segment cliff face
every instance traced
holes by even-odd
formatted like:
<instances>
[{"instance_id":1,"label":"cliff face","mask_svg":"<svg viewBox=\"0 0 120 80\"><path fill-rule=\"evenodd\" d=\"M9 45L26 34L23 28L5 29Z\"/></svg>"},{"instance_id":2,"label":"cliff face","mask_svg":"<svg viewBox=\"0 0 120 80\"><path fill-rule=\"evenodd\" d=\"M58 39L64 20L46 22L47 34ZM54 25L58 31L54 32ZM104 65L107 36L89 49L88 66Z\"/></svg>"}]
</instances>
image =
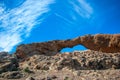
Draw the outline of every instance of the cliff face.
<instances>
[{"instance_id":1,"label":"cliff face","mask_svg":"<svg viewBox=\"0 0 120 80\"><path fill-rule=\"evenodd\" d=\"M18 56L16 57L22 58L34 55L35 54L41 54L51 56L49 55L54 55L62 50L63 48L70 47L70 48L75 46L78 45L82 45L91 50L99 51L103 52L110 53L120 52L120 34L116 34L112 35L108 34L97 34L95 35L88 35L79 37L74 39L62 40L57 40L45 42L39 43L25 44L18 46L18 47L15 54Z\"/></svg>"}]
</instances>

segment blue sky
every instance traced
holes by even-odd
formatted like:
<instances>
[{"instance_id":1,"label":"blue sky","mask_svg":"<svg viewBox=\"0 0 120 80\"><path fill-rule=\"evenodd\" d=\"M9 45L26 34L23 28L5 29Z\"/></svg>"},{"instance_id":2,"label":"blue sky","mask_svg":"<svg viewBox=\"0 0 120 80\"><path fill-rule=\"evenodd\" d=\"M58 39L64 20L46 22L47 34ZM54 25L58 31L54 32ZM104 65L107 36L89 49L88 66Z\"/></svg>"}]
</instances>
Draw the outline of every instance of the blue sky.
<instances>
[{"instance_id":1,"label":"blue sky","mask_svg":"<svg viewBox=\"0 0 120 80\"><path fill-rule=\"evenodd\" d=\"M120 0L0 0L0 51L5 51L14 52L17 45L21 44L25 44L35 42L41 42L51 40L62 39L62 40L66 39L73 38L87 34L106 33L112 34L119 33L120 31ZM86 49L80 46L76 46L76 47L72 49L75 49L79 50ZM69 51L71 50L67 49L65 50Z\"/></svg>"}]
</instances>

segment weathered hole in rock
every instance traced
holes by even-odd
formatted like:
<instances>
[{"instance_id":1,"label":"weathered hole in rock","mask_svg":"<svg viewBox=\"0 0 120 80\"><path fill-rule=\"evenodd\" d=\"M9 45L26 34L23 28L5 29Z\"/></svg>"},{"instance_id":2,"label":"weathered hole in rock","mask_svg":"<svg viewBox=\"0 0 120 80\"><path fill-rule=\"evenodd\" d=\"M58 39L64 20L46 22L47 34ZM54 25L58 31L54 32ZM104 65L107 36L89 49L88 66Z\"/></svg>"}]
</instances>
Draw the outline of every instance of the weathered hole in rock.
<instances>
[{"instance_id":1,"label":"weathered hole in rock","mask_svg":"<svg viewBox=\"0 0 120 80\"><path fill-rule=\"evenodd\" d=\"M71 52L76 51L85 50L87 49L83 46L81 45L77 45L72 48L68 48L68 47L62 49L60 52L64 52L62 53L67 52Z\"/></svg>"}]
</instances>

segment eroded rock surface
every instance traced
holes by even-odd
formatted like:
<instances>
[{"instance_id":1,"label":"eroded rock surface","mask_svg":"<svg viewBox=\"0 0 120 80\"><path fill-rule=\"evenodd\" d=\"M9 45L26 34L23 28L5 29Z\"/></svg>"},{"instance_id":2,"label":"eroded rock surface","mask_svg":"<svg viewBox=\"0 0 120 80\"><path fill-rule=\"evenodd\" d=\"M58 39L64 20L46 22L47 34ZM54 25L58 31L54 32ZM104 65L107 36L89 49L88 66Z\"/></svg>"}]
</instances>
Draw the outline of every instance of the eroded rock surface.
<instances>
[{"instance_id":1,"label":"eroded rock surface","mask_svg":"<svg viewBox=\"0 0 120 80\"><path fill-rule=\"evenodd\" d=\"M46 80L52 76L55 75L57 78L54 80L64 80L68 79L73 80L84 80L82 79L89 80L120 80L120 53L106 53L95 51L89 50L85 50L87 51L79 51L68 53L69 52L61 53L57 53L56 55L52 56L38 55L34 55L31 57L30 57L24 61L19 63L19 66L21 70L27 69L35 72L36 73L31 75L37 80Z\"/></svg>"},{"instance_id":2,"label":"eroded rock surface","mask_svg":"<svg viewBox=\"0 0 120 80\"><path fill-rule=\"evenodd\" d=\"M56 80L68 80L66 79L75 80L84 80L82 79L89 80L98 80L96 79L103 80L120 80L120 35L118 34L111 35L107 34L106 35L100 34L96 34L98 35L88 35L79 37L74 39L64 40L57 40L39 43L25 44L18 46L16 53L15 51L15 55L13 54L11 55L5 52L0 53L0 80L6 80L10 79L25 80L29 79L42 80L46 80L55 78L53 79ZM60 52L63 48L70 47L70 48L75 46L77 45L82 45L89 49L90 50L80 51L68 52L62 53Z\"/></svg>"},{"instance_id":3,"label":"eroded rock surface","mask_svg":"<svg viewBox=\"0 0 120 80\"><path fill-rule=\"evenodd\" d=\"M42 70L62 70L64 69L73 70L71 69L76 70L94 70L92 69L98 70L113 69L120 69L120 53L111 53L107 54L109 53L104 53L96 51L86 50L88 51L78 52L80 51L76 52L66 53L61 54L57 54L53 56L36 55L33 56L23 62L20 62L20 68L23 69L27 67L32 70L32 69L35 70L33 69Z\"/></svg>"},{"instance_id":4,"label":"eroded rock surface","mask_svg":"<svg viewBox=\"0 0 120 80\"><path fill-rule=\"evenodd\" d=\"M64 40L57 40L45 42L39 43L25 44L18 46L17 50L15 54L20 58L23 58L34 55L35 54L41 54L50 56L48 55L54 55L59 52L64 48L69 47L71 48L77 45L82 45L91 50L99 51L108 53L112 52L110 53L120 52L120 34L116 34L112 35L108 34L99 34L95 35L88 35L79 37L74 39Z\"/></svg>"}]
</instances>

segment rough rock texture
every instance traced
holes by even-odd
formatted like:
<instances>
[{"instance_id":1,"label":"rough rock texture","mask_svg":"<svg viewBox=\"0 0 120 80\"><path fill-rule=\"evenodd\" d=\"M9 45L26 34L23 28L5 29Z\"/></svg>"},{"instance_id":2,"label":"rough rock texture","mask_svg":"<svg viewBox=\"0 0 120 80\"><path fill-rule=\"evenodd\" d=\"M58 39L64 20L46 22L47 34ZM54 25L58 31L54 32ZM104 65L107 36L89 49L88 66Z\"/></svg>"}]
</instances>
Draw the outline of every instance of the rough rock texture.
<instances>
[{"instance_id":1,"label":"rough rock texture","mask_svg":"<svg viewBox=\"0 0 120 80\"><path fill-rule=\"evenodd\" d=\"M16 71L12 71L10 72L11 71L3 73L0 75L1 78L4 78L4 80L7 79L18 79L24 76L20 73L22 72Z\"/></svg>"},{"instance_id":2,"label":"rough rock texture","mask_svg":"<svg viewBox=\"0 0 120 80\"><path fill-rule=\"evenodd\" d=\"M65 69L72 70L70 69L77 70L98 70L113 69L120 69L120 53L111 53L107 54L109 53L104 53L96 51L86 50L88 51L81 51L68 53L68 52L60 54L57 54L53 56L36 55L33 56L28 59L24 60L26 61L20 62L20 68L23 69L27 67L31 70L31 69L35 70L33 69L44 70L61 70Z\"/></svg>"},{"instance_id":3,"label":"rough rock texture","mask_svg":"<svg viewBox=\"0 0 120 80\"><path fill-rule=\"evenodd\" d=\"M34 74L31 74L32 77L37 80L49 80L47 79L54 80L120 80L120 53L106 53L95 51L89 50L85 50L87 51L80 51L72 52L58 53L53 56L39 55L34 55L30 57L23 61L19 62L19 68L22 70L26 69L34 72ZM58 78L53 79L53 76L55 76Z\"/></svg>"},{"instance_id":4,"label":"rough rock texture","mask_svg":"<svg viewBox=\"0 0 120 80\"><path fill-rule=\"evenodd\" d=\"M18 66L18 63L16 58L6 52L0 52L0 74L8 71L16 71Z\"/></svg>"},{"instance_id":5,"label":"rough rock texture","mask_svg":"<svg viewBox=\"0 0 120 80\"><path fill-rule=\"evenodd\" d=\"M120 34L116 34L112 35L108 34L98 34L96 35L88 35L79 37L74 39L64 40L57 40L45 42L39 43L25 44L21 44L23 45L18 46L17 50L15 54L20 58L23 58L34 55L35 54L53 55L54 55L62 50L63 48L70 47L70 48L75 46L78 45L82 45L89 49L97 51L100 51L108 53L113 52L120 52Z\"/></svg>"},{"instance_id":6,"label":"rough rock texture","mask_svg":"<svg viewBox=\"0 0 120 80\"><path fill-rule=\"evenodd\" d=\"M79 37L74 39L64 40L59 40L44 42L40 43L24 44L23 44L19 46L18 47L15 53L16 54L11 54L11 55L6 52L0 52L0 80L6 80L11 79L11 80L15 79L20 80L120 80L120 35L118 34L111 35L107 34L103 35L104 34L98 34L96 35L88 35ZM82 45L89 49L90 50L82 51L78 51L61 53L60 51L64 48L69 47L73 47L77 45Z\"/></svg>"}]
</instances>

